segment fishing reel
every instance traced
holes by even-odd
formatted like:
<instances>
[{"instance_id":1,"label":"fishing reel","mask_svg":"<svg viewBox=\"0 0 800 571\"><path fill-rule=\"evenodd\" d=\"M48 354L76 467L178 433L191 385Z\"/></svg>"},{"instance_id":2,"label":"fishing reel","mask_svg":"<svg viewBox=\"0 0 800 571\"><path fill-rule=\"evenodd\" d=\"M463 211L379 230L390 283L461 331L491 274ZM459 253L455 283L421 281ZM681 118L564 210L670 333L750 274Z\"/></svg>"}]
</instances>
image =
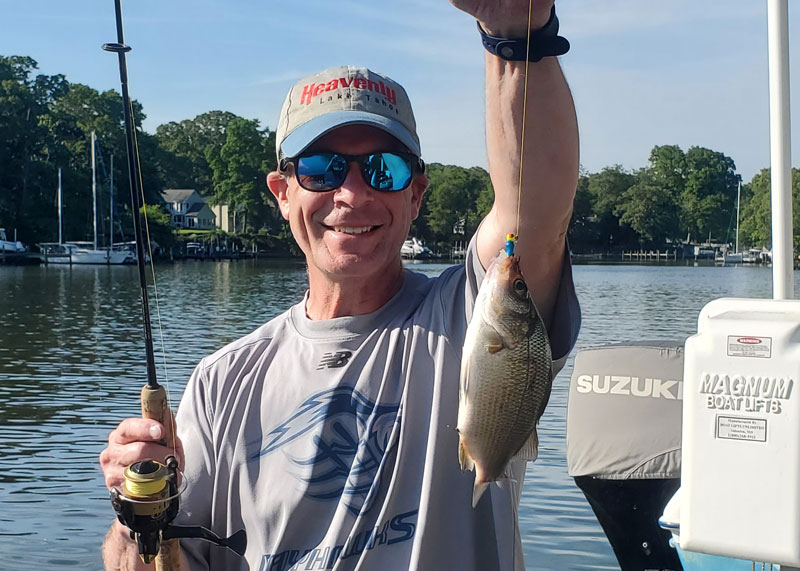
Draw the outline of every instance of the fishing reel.
<instances>
[{"instance_id":1,"label":"fishing reel","mask_svg":"<svg viewBox=\"0 0 800 571\"><path fill-rule=\"evenodd\" d=\"M159 552L162 541L184 538L199 538L230 549L240 555L244 554L246 547L246 534L243 529L227 538L221 538L211 531L200 526L184 526L170 525L179 512L179 499L181 492L178 483L178 463L175 457L169 456L163 464L149 459L132 464L124 472L125 480L119 490L115 488L110 491L111 502L119 521L130 530L130 537L137 542L140 557L144 563L151 563Z\"/></svg>"}]
</instances>

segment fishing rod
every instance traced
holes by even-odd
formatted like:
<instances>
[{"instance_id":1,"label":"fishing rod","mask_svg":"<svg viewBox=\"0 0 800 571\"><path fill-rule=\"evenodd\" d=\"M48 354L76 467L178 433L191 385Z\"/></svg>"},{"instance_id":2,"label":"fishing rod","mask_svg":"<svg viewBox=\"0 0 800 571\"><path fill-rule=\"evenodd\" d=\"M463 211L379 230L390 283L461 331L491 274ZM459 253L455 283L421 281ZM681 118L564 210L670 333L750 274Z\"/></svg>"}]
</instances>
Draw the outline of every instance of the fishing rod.
<instances>
[{"instance_id":1,"label":"fishing rod","mask_svg":"<svg viewBox=\"0 0 800 571\"><path fill-rule=\"evenodd\" d=\"M174 456L168 456L163 464L150 459L135 463L124 471L125 480L120 489L111 489L111 501L120 522L129 528L131 539L136 540L142 561L148 563L155 562L156 571L178 571L180 567L180 553L179 538L199 538L233 550L243 556L246 546L246 536L243 529L227 538L221 538L209 530L198 526L178 526L170 524L179 513L179 498L182 491L179 486L178 462ZM124 116L128 170L134 225L136 251L146 355L147 383L141 391L141 408L143 418L156 420L164 426L165 436L159 443L175 450L175 433L172 413L169 407L166 389L157 381L145 267L144 235L141 221L143 201L139 152L136 139L132 105L129 97L126 55L131 49L124 41L121 0L115 0L117 42L103 44L102 50L118 54L119 69Z\"/></svg>"}]
</instances>

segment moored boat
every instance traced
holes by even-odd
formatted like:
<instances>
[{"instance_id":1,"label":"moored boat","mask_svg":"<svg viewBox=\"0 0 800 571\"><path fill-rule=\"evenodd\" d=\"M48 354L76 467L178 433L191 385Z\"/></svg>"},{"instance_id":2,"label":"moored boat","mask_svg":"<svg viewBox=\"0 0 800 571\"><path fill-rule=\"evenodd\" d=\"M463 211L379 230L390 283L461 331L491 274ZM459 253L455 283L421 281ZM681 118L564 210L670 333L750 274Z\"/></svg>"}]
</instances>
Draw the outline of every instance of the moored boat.
<instances>
[{"instance_id":1,"label":"moored boat","mask_svg":"<svg viewBox=\"0 0 800 571\"><path fill-rule=\"evenodd\" d=\"M12 253L16 254L23 253L27 251L27 249L22 242L14 240L7 240L6 230L4 228L0 228L0 251L7 253Z\"/></svg>"}]
</instances>

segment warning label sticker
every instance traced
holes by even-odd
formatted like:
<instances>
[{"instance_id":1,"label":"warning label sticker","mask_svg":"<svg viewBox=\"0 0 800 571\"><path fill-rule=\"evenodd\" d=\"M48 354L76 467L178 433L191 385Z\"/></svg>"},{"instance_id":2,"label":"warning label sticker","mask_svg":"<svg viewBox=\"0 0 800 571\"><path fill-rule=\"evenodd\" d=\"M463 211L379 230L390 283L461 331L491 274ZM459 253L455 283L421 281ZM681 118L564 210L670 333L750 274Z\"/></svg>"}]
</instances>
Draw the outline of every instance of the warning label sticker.
<instances>
[{"instance_id":1,"label":"warning label sticker","mask_svg":"<svg viewBox=\"0 0 800 571\"><path fill-rule=\"evenodd\" d=\"M771 337L739 336L732 335L727 337L727 355L735 357L744 357L767 358L771 357Z\"/></svg>"},{"instance_id":2,"label":"warning label sticker","mask_svg":"<svg viewBox=\"0 0 800 571\"><path fill-rule=\"evenodd\" d=\"M717 421L716 434L717 438L748 441L766 442L767 434L767 419L762 419L746 418L722 416L718 416Z\"/></svg>"}]
</instances>

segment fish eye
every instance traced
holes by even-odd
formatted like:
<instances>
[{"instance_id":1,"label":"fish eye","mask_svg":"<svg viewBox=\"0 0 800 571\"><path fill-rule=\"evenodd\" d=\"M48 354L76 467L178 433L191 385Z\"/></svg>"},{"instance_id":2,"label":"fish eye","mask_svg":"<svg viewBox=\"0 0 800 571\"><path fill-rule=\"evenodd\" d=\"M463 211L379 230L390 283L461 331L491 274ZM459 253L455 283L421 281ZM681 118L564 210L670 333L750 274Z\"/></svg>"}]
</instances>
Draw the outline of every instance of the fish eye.
<instances>
[{"instance_id":1,"label":"fish eye","mask_svg":"<svg viewBox=\"0 0 800 571\"><path fill-rule=\"evenodd\" d=\"M526 283L521 279L516 279L513 283L513 288L515 292L521 295L527 294L528 289Z\"/></svg>"}]
</instances>

